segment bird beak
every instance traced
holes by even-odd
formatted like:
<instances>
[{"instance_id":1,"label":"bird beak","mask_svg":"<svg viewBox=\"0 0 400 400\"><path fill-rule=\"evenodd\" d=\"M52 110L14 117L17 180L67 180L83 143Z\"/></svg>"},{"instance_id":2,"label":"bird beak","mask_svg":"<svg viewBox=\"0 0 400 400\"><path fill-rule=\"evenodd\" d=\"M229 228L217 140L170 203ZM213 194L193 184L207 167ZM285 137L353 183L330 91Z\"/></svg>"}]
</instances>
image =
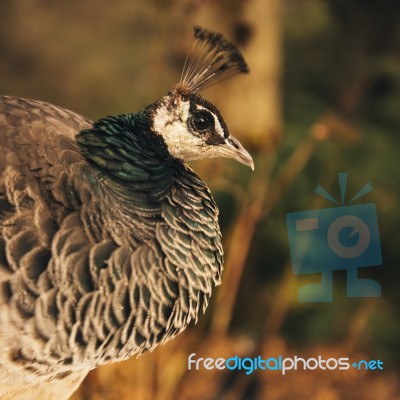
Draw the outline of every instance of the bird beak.
<instances>
[{"instance_id":1,"label":"bird beak","mask_svg":"<svg viewBox=\"0 0 400 400\"><path fill-rule=\"evenodd\" d=\"M218 151L219 155L223 157L233 158L237 161L250 167L254 172L254 162L251 156L247 151L236 138L230 135L225 141L225 143L219 146Z\"/></svg>"}]
</instances>

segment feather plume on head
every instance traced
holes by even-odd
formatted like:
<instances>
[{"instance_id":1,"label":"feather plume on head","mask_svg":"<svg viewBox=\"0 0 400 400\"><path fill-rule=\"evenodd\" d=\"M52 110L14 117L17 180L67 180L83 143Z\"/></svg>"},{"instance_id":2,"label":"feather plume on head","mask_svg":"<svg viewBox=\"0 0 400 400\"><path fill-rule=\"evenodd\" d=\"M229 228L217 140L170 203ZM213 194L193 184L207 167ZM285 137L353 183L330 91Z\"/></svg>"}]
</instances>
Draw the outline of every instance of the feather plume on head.
<instances>
[{"instance_id":1,"label":"feather plume on head","mask_svg":"<svg viewBox=\"0 0 400 400\"><path fill-rule=\"evenodd\" d=\"M193 30L195 40L190 50L187 55L183 69L180 82L178 86L183 89L192 92L196 92L235 75L241 73L249 74L249 69L242 55L235 45L224 38L222 34L214 32L198 26L195 26Z\"/></svg>"}]
</instances>

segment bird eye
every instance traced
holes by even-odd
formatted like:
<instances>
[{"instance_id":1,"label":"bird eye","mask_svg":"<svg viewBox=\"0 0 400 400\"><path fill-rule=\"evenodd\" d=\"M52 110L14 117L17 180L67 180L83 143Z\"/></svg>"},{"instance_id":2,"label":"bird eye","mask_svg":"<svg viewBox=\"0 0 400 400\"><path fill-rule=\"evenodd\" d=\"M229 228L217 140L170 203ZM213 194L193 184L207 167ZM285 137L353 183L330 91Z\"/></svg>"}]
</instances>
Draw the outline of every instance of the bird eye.
<instances>
[{"instance_id":1,"label":"bird eye","mask_svg":"<svg viewBox=\"0 0 400 400\"><path fill-rule=\"evenodd\" d=\"M209 112L201 110L194 113L193 114L190 121L191 125L193 129L199 132L203 132L207 130L210 130L213 126L214 121L212 116Z\"/></svg>"}]
</instances>

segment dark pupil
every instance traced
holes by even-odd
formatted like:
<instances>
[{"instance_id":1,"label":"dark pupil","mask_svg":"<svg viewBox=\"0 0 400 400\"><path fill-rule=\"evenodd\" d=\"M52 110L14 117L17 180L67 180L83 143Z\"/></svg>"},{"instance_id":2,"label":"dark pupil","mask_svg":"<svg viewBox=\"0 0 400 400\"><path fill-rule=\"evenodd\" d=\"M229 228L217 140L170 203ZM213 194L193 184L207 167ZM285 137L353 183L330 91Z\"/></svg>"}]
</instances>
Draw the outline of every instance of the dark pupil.
<instances>
[{"instance_id":1,"label":"dark pupil","mask_svg":"<svg viewBox=\"0 0 400 400\"><path fill-rule=\"evenodd\" d=\"M198 113L196 116L195 114L193 118L193 122L194 128L198 131L204 131L211 128L211 122L208 116L204 113Z\"/></svg>"}]
</instances>

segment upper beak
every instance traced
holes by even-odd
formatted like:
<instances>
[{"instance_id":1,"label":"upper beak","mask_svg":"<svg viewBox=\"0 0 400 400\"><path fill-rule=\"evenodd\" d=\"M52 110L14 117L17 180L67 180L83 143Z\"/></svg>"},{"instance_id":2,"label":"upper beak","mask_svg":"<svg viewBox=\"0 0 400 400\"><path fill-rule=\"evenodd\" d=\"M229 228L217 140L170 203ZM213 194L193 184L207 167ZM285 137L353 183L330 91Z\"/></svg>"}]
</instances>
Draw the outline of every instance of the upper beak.
<instances>
[{"instance_id":1,"label":"upper beak","mask_svg":"<svg viewBox=\"0 0 400 400\"><path fill-rule=\"evenodd\" d=\"M219 146L219 152L220 156L236 159L239 162L248 166L254 171L254 162L251 156L247 151L236 138L230 135L225 141L225 143Z\"/></svg>"}]
</instances>

